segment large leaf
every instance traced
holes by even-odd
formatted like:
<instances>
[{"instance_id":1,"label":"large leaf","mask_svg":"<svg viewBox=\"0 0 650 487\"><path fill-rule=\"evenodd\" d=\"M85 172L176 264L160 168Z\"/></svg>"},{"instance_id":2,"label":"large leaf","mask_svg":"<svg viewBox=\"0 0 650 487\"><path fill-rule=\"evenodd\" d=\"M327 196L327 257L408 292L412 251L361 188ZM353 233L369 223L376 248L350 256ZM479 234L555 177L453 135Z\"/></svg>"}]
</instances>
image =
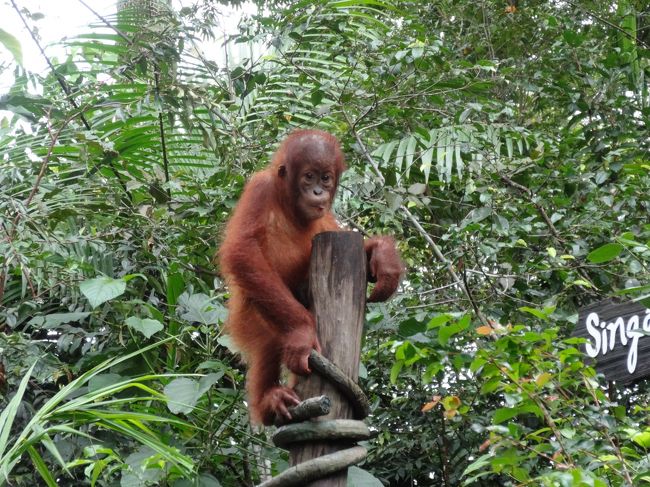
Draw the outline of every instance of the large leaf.
<instances>
[{"instance_id":1,"label":"large leaf","mask_svg":"<svg viewBox=\"0 0 650 487\"><path fill-rule=\"evenodd\" d=\"M348 468L347 483L348 487L381 487L383 486L382 482L370 473L365 470L355 466L353 466Z\"/></svg>"},{"instance_id":2,"label":"large leaf","mask_svg":"<svg viewBox=\"0 0 650 487\"><path fill-rule=\"evenodd\" d=\"M73 322L81 322L92 314L89 312L75 312L71 313L54 313L42 316L36 316L29 321L29 325L42 326L45 328L54 328L62 324Z\"/></svg>"},{"instance_id":3,"label":"large leaf","mask_svg":"<svg viewBox=\"0 0 650 487\"><path fill-rule=\"evenodd\" d=\"M622 252L623 248L622 244L614 243L608 243L590 252L587 256L587 260L593 263L598 264L607 262L612 260L616 258Z\"/></svg>"},{"instance_id":4,"label":"large leaf","mask_svg":"<svg viewBox=\"0 0 650 487\"><path fill-rule=\"evenodd\" d=\"M164 328L164 325L158 321L153 319L141 319L141 318L132 316L126 319L125 323L131 328L143 334L146 338L150 338L151 336Z\"/></svg>"},{"instance_id":5,"label":"large leaf","mask_svg":"<svg viewBox=\"0 0 650 487\"><path fill-rule=\"evenodd\" d=\"M438 330L438 338L441 345L446 346L448 343L451 337L463 331L469 327L471 319L470 315L466 315L457 322L447 325L441 326Z\"/></svg>"},{"instance_id":6,"label":"large leaf","mask_svg":"<svg viewBox=\"0 0 650 487\"><path fill-rule=\"evenodd\" d=\"M93 308L95 308L100 305L123 294L126 289L126 282L122 279L115 279L108 277L101 277L84 281L79 285L81 291L86 297Z\"/></svg>"},{"instance_id":7,"label":"large leaf","mask_svg":"<svg viewBox=\"0 0 650 487\"><path fill-rule=\"evenodd\" d=\"M0 43L11 53L14 58L19 64L23 64L22 53L22 49L20 43L18 39L4 29L0 28Z\"/></svg>"},{"instance_id":8,"label":"large leaf","mask_svg":"<svg viewBox=\"0 0 650 487\"><path fill-rule=\"evenodd\" d=\"M220 321L224 321L226 316L226 311L223 305L222 305L212 298L203 293L191 294L185 292L179 296L178 300L179 308L179 314L181 318L189 322L194 322L209 325L217 324Z\"/></svg>"},{"instance_id":9,"label":"large leaf","mask_svg":"<svg viewBox=\"0 0 650 487\"><path fill-rule=\"evenodd\" d=\"M13 423L33 370L37 363L34 363L23 377L14 396L0 414L0 459L2 459L7 448L8 444L9 435L13 426ZM0 476L6 480L8 475L8 470L4 464L0 462Z\"/></svg>"},{"instance_id":10,"label":"large leaf","mask_svg":"<svg viewBox=\"0 0 650 487\"><path fill-rule=\"evenodd\" d=\"M179 414L188 414L192 412L197 402L200 398L224 373L216 374L209 374L203 377L198 381L188 378L179 378L174 380L165 386L164 392L167 397L167 406L172 413Z\"/></svg>"}]
</instances>

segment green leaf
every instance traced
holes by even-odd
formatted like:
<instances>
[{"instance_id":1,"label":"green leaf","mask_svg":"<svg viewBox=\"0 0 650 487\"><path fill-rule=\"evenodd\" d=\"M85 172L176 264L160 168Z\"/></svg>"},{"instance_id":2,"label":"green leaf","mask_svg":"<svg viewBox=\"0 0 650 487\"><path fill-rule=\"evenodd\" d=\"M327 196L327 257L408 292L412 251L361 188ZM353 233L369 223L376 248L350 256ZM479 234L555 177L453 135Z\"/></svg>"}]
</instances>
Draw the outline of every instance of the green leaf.
<instances>
[{"instance_id":1,"label":"green leaf","mask_svg":"<svg viewBox=\"0 0 650 487\"><path fill-rule=\"evenodd\" d=\"M311 97L310 97L312 105L314 106L318 106L321 102L326 93L320 90L316 90L311 93Z\"/></svg>"},{"instance_id":2,"label":"green leaf","mask_svg":"<svg viewBox=\"0 0 650 487\"><path fill-rule=\"evenodd\" d=\"M640 446L646 449L650 448L650 431L643 431L645 432L640 432L636 434L632 437L632 440Z\"/></svg>"},{"instance_id":3,"label":"green leaf","mask_svg":"<svg viewBox=\"0 0 650 487\"><path fill-rule=\"evenodd\" d=\"M7 447L9 435L16 415L34 368L38 362L35 362L26 373L23 377L16 392L11 400L0 414L0 458L2 458Z\"/></svg>"},{"instance_id":4,"label":"green leaf","mask_svg":"<svg viewBox=\"0 0 650 487\"><path fill-rule=\"evenodd\" d=\"M401 336L406 337L412 336L418 333L426 331L426 327L425 323L421 322L414 318L411 318L407 320L400 323L399 328L399 332Z\"/></svg>"},{"instance_id":5,"label":"green leaf","mask_svg":"<svg viewBox=\"0 0 650 487\"><path fill-rule=\"evenodd\" d=\"M469 213L464 219L461 223L461 228L466 226L472 223L477 223L489 217L492 213L492 208L488 207L483 207L479 208L476 208L469 212Z\"/></svg>"},{"instance_id":6,"label":"green leaf","mask_svg":"<svg viewBox=\"0 0 650 487\"><path fill-rule=\"evenodd\" d=\"M587 260L593 263L597 264L607 262L612 260L618 256L622 251L624 247L620 244L616 243L608 243L590 252L587 256Z\"/></svg>"},{"instance_id":7,"label":"green leaf","mask_svg":"<svg viewBox=\"0 0 650 487\"><path fill-rule=\"evenodd\" d=\"M553 377L551 373L545 372L536 377L535 381L536 385L540 388L543 388L549 381L552 377Z\"/></svg>"},{"instance_id":8,"label":"green leaf","mask_svg":"<svg viewBox=\"0 0 650 487\"><path fill-rule=\"evenodd\" d=\"M132 317L127 318L125 322L127 326L143 334L147 338L149 338L156 333L164 328L163 324L156 320L150 319L143 319L136 317L132 316Z\"/></svg>"},{"instance_id":9,"label":"green leaf","mask_svg":"<svg viewBox=\"0 0 650 487\"><path fill-rule=\"evenodd\" d=\"M578 279L570 283L568 283L568 286L578 286L588 288L593 288L594 286L589 282L582 279Z\"/></svg>"},{"instance_id":10,"label":"green leaf","mask_svg":"<svg viewBox=\"0 0 650 487\"><path fill-rule=\"evenodd\" d=\"M206 393L218 380L224 376L224 372L211 373L206 375L199 380L199 387L198 391L199 397Z\"/></svg>"},{"instance_id":11,"label":"green leaf","mask_svg":"<svg viewBox=\"0 0 650 487\"><path fill-rule=\"evenodd\" d=\"M403 138L400 142L396 153L395 166L396 164L397 171L401 171L404 158L408 143L410 139L408 138Z\"/></svg>"},{"instance_id":12,"label":"green leaf","mask_svg":"<svg viewBox=\"0 0 650 487\"><path fill-rule=\"evenodd\" d=\"M435 316L430 319L430 320L427 324L427 330L439 327L445 324L451 320L452 316L448 314L442 314Z\"/></svg>"},{"instance_id":13,"label":"green leaf","mask_svg":"<svg viewBox=\"0 0 650 487\"><path fill-rule=\"evenodd\" d=\"M511 407L500 408L495 411L493 418L493 424L499 424L513 418L521 414L526 414L530 413L534 414L539 417L542 415L539 407L533 404L525 404L525 405L509 408Z\"/></svg>"},{"instance_id":14,"label":"green leaf","mask_svg":"<svg viewBox=\"0 0 650 487\"><path fill-rule=\"evenodd\" d=\"M389 161L393 151L398 142L399 141L395 140L381 146L383 148L382 159L384 163L384 165L387 165Z\"/></svg>"},{"instance_id":15,"label":"green leaf","mask_svg":"<svg viewBox=\"0 0 650 487\"><path fill-rule=\"evenodd\" d=\"M99 277L94 279L84 281L80 283L80 290L88 300L92 307L95 308L107 301L115 298L123 294L126 289L126 282L121 279L115 279L108 277Z\"/></svg>"},{"instance_id":16,"label":"green leaf","mask_svg":"<svg viewBox=\"0 0 650 487\"><path fill-rule=\"evenodd\" d=\"M584 37L574 31L570 30L565 30L563 33L564 40L572 47L577 47L581 45L584 40Z\"/></svg>"},{"instance_id":17,"label":"green leaf","mask_svg":"<svg viewBox=\"0 0 650 487\"><path fill-rule=\"evenodd\" d=\"M70 473L62 456L61 453L49 435L46 432L41 438L41 442L52 456L65 471L66 473Z\"/></svg>"},{"instance_id":18,"label":"green leaf","mask_svg":"<svg viewBox=\"0 0 650 487\"><path fill-rule=\"evenodd\" d=\"M178 313L181 318L189 322L194 322L209 325L216 324L225 320L227 312L223 305L217 303L211 298L204 293L190 294L186 292L179 296L178 301L179 306Z\"/></svg>"},{"instance_id":19,"label":"green leaf","mask_svg":"<svg viewBox=\"0 0 650 487\"><path fill-rule=\"evenodd\" d=\"M395 384L397 380L397 378L402 369L404 364L404 360L397 360L393 365L391 369L390 376L390 383Z\"/></svg>"},{"instance_id":20,"label":"green leaf","mask_svg":"<svg viewBox=\"0 0 650 487\"><path fill-rule=\"evenodd\" d=\"M425 179L425 184L427 184L429 180L430 173L432 165L433 151L433 147L427 147L423 152L421 157L422 163L419 169L423 172Z\"/></svg>"},{"instance_id":21,"label":"green leaf","mask_svg":"<svg viewBox=\"0 0 650 487\"><path fill-rule=\"evenodd\" d=\"M408 192L413 195L419 195L423 194L426 190L426 185L421 183L415 183L408 187Z\"/></svg>"},{"instance_id":22,"label":"green leaf","mask_svg":"<svg viewBox=\"0 0 650 487\"><path fill-rule=\"evenodd\" d=\"M650 285L642 285L644 286L639 286L631 287L617 291L613 294L619 295L623 295L637 293L641 292L650 291Z\"/></svg>"},{"instance_id":23,"label":"green leaf","mask_svg":"<svg viewBox=\"0 0 650 487\"><path fill-rule=\"evenodd\" d=\"M519 311L525 312L530 314L536 317L544 320L548 320L548 314L547 314L543 311L538 309L525 306L519 308Z\"/></svg>"},{"instance_id":24,"label":"green leaf","mask_svg":"<svg viewBox=\"0 0 650 487\"><path fill-rule=\"evenodd\" d=\"M167 397L169 410L174 413L180 413L189 414L193 409L197 402L223 375L223 373L212 373L203 377L198 381L188 378L180 378L176 379L170 383L164 388L164 392Z\"/></svg>"},{"instance_id":25,"label":"green leaf","mask_svg":"<svg viewBox=\"0 0 650 487\"><path fill-rule=\"evenodd\" d=\"M48 487L57 487L58 484L50 472L45 462L41 456L38 451L31 445L27 447L27 451L33 463L41 477L44 480Z\"/></svg>"},{"instance_id":26,"label":"green leaf","mask_svg":"<svg viewBox=\"0 0 650 487\"><path fill-rule=\"evenodd\" d=\"M406 164L405 171L407 175L409 174L414 158L416 151L417 144L417 140L413 135L409 139L408 144L406 149L405 158Z\"/></svg>"},{"instance_id":27,"label":"green leaf","mask_svg":"<svg viewBox=\"0 0 650 487\"><path fill-rule=\"evenodd\" d=\"M563 428L559 430L563 437L570 439L574 438L576 434L576 430L573 428Z\"/></svg>"},{"instance_id":28,"label":"green leaf","mask_svg":"<svg viewBox=\"0 0 650 487\"><path fill-rule=\"evenodd\" d=\"M469 474L490 465L493 459L494 458L492 454L487 454L480 457L470 464L467 467L463 473L463 477L465 477Z\"/></svg>"},{"instance_id":29,"label":"green leaf","mask_svg":"<svg viewBox=\"0 0 650 487\"><path fill-rule=\"evenodd\" d=\"M167 406L170 411L175 414L187 414L191 413L201 395L199 382L192 379L183 377L174 380L165 386L164 393L167 398Z\"/></svg>"},{"instance_id":30,"label":"green leaf","mask_svg":"<svg viewBox=\"0 0 650 487\"><path fill-rule=\"evenodd\" d=\"M355 466L348 467L347 486L350 487L382 487L383 485L381 481L367 471Z\"/></svg>"},{"instance_id":31,"label":"green leaf","mask_svg":"<svg viewBox=\"0 0 650 487\"><path fill-rule=\"evenodd\" d=\"M167 303L170 306L175 306L178 301L178 298L181 294L185 288L185 282L182 275L177 272L172 272L167 275Z\"/></svg>"},{"instance_id":32,"label":"green leaf","mask_svg":"<svg viewBox=\"0 0 650 487\"><path fill-rule=\"evenodd\" d=\"M459 333L464 330L468 328L470 324L470 315L465 315L456 323L446 326L440 327L438 334L438 338L441 345L447 345L450 338L454 335Z\"/></svg>"},{"instance_id":33,"label":"green leaf","mask_svg":"<svg viewBox=\"0 0 650 487\"><path fill-rule=\"evenodd\" d=\"M198 479L183 479L177 480L173 482L173 487L222 487L222 485L213 475L206 473L198 475Z\"/></svg>"},{"instance_id":34,"label":"green leaf","mask_svg":"<svg viewBox=\"0 0 650 487\"><path fill-rule=\"evenodd\" d=\"M229 350L231 353L236 354L240 353L241 351L234 343L230 336L228 335L222 335L217 339L217 343L222 346Z\"/></svg>"},{"instance_id":35,"label":"green leaf","mask_svg":"<svg viewBox=\"0 0 650 487\"><path fill-rule=\"evenodd\" d=\"M484 382L480 389L482 394L488 394L496 390L501 387L503 383L499 377L493 377L488 380Z\"/></svg>"},{"instance_id":36,"label":"green leaf","mask_svg":"<svg viewBox=\"0 0 650 487\"><path fill-rule=\"evenodd\" d=\"M500 408L495 411L493 419L494 424L499 424L512 418L518 415L520 411L518 408Z\"/></svg>"},{"instance_id":37,"label":"green leaf","mask_svg":"<svg viewBox=\"0 0 650 487\"><path fill-rule=\"evenodd\" d=\"M121 375L113 373L105 373L93 377L89 380L88 385L88 392L94 392L103 388L111 385L116 384L124 380L124 379Z\"/></svg>"},{"instance_id":38,"label":"green leaf","mask_svg":"<svg viewBox=\"0 0 650 487\"><path fill-rule=\"evenodd\" d=\"M74 312L70 313L55 313L42 316L36 316L29 321L29 325L41 326L44 328L55 328L63 324L74 322L81 322L91 315L91 312Z\"/></svg>"},{"instance_id":39,"label":"green leaf","mask_svg":"<svg viewBox=\"0 0 650 487\"><path fill-rule=\"evenodd\" d=\"M121 487L143 487L149 485L160 485L163 478L164 472L157 466L155 461L152 462L156 455L155 450L148 446L143 446L129 455L124 461L130 468L126 475L123 474L121 481Z\"/></svg>"},{"instance_id":40,"label":"green leaf","mask_svg":"<svg viewBox=\"0 0 650 487\"><path fill-rule=\"evenodd\" d=\"M5 29L0 28L0 42L11 54L17 62L17 63L21 65L23 64L22 51L20 43L16 37L4 30Z\"/></svg>"}]
</instances>

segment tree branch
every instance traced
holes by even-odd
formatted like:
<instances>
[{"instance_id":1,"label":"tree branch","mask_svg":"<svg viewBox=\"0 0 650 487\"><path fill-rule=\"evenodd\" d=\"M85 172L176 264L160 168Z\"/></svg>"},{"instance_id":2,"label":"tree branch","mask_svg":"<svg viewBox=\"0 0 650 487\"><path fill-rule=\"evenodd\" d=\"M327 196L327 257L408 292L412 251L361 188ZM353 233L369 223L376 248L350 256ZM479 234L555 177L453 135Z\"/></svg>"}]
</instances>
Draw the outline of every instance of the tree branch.
<instances>
[{"instance_id":1,"label":"tree branch","mask_svg":"<svg viewBox=\"0 0 650 487\"><path fill-rule=\"evenodd\" d=\"M514 181L508 177L502 174L499 174L500 179L509 186L528 196L528 200L536 209L548 228L555 242L563 247L567 246L565 240L562 238L546 212L542 205L535 201L534 194L532 190ZM577 264L575 268L582 278L586 280L593 287L590 291L594 292L597 288L590 278L586 271Z\"/></svg>"},{"instance_id":2,"label":"tree branch","mask_svg":"<svg viewBox=\"0 0 650 487\"><path fill-rule=\"evenodd\" d=\"M455 271L452 264L444 255L428 233L405 205L400 205L399 209L403 213L429 245L437 259L445 266L447 272L451 277L454 282L463 292L470 302L477 316L483 325L487 325L488 321L473 298L471 292L464 282ZM385 179L376 162L372 157L346 113L343 112L347 122L365 158L369 163L373 169L381 184L385 184Z\"/></svg>"},{"instance_id":3,"label":"tree branch","mask_svg":"<svg viewBox=\"0 0 650 487\"><path fill-rule=\"evenodd\" d=\"M63 75L57 72L54 66L42 47L39 41L31 29L14 0L11 0L11 3L21 20L46 62L58 83L66 95L67 100L78 113L80 119L86 130L91 131L91 126L83 114L79 106L73 97L70 89ZM128 190L112 160L110 160L109 163L122 189L132 203L132 197Z\"/></svg>"},{"instance_id":4,"label":"tree branch","mask_svg":"<svg viewBox=\"0 0 650 487\"><path fill-rule=\"evenodd\" d=\"M169 164L166 145L166 141L164 129L164 124L162 112L162 108L158 112L158 121L162 152L163 160L163 167L165 179L165 182L167 186L166 191L167 195L171 200L171 190L169 186L170 179L169 172ZM156 95L160 100L159 76L158 68L156 65L156 71L154 74L154 79Z\"/></svg>"},{"instance_id":5,"label":"tree branch","mask_svg":"<svg viewBox=\"0 0 650 487\"><path fill-rule=\"evenodd\" d=\"M567 3L577 9L582 11L589 16L598 21L616 30L625 36L647 49L650 49L650 45L647 44L636 37L632 35L619 26L603 18L591 11L581 6L570 0L567 0Z\"/></svg>"}]
</instances>

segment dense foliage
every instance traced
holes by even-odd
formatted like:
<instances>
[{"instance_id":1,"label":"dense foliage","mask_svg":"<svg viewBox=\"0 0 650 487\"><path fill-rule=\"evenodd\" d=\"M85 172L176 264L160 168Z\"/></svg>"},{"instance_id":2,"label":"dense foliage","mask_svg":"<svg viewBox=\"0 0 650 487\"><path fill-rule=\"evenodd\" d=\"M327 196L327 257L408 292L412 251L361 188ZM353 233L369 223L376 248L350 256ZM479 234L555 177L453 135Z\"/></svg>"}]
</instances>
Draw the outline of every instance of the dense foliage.
<instances>
[{"instance_id":1,"label":"dense foliage","mask_svg":"<svg viewBox=\"0 0 650 487\"><path fill-rule=\"evenodd\" d=\"M335 209L342 222L368 234L395 234L409 270L393 302L369 306L361 381L372 401L370 457L355 476L362 485L460 485L635 486L650 483L650 392L645 382L628 387L607 384L583 359L572 333L579 307L606 297L647 300L650 292L650 96L650 8L640 0L611 2L494 0L257 2L260 14L245 16L236 35L219 35L220 8L233 2L202 1L178 11L150 2L123 2L114 15L101 16L86 34L65 41L69 57L50 61L53 69L43 78L22 69L19 42L0 29L2 52L14 55L0 69L14 70L15 82L0 104L0 274L0 485L251 485L286 466L286 457L248 424L242 389L243 373L221 332L227 294L212 260L222 228L248 176L266 163L278 140L292 128L319 126L341 139L349 163ZM19 13L31 28L48 19L22 9Z\"/></svg>"}]
</instances>

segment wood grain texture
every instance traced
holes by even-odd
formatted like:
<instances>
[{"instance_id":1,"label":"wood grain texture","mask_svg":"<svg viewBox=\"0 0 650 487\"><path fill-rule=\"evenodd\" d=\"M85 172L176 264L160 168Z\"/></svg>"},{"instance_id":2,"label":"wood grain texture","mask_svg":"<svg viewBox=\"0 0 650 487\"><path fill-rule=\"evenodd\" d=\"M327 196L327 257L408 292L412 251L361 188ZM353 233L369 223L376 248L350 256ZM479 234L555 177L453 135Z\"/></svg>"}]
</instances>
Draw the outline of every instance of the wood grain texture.
<instances>
[{"instance_id":1,"label":"wood grain texture","mask_svg":"<svg viewBox=\"0 0 650 487\"><path fill-rule=\"evenodd\" d=\"M309 290L311 309L316 318L323 355L333 362L347 375L356 381L358 376L361 340L365 313L366 285L366 259L362 235L356 232L324 232L314 238L311 258ZM303 398L325 395L332 401L330 414L311 421L321 421L331 419L350 419L354 417L353 409L344 396L327 381L320 378L317 373L313 373L308 378L301 378L296 388L299 397ZM353 446L356 442L342 441L297 444L290 449L290 464L294 465ZM347 483L347 470L321 480L310 483L308 487L345 487Z\"/></svg>"}]
</instances>

